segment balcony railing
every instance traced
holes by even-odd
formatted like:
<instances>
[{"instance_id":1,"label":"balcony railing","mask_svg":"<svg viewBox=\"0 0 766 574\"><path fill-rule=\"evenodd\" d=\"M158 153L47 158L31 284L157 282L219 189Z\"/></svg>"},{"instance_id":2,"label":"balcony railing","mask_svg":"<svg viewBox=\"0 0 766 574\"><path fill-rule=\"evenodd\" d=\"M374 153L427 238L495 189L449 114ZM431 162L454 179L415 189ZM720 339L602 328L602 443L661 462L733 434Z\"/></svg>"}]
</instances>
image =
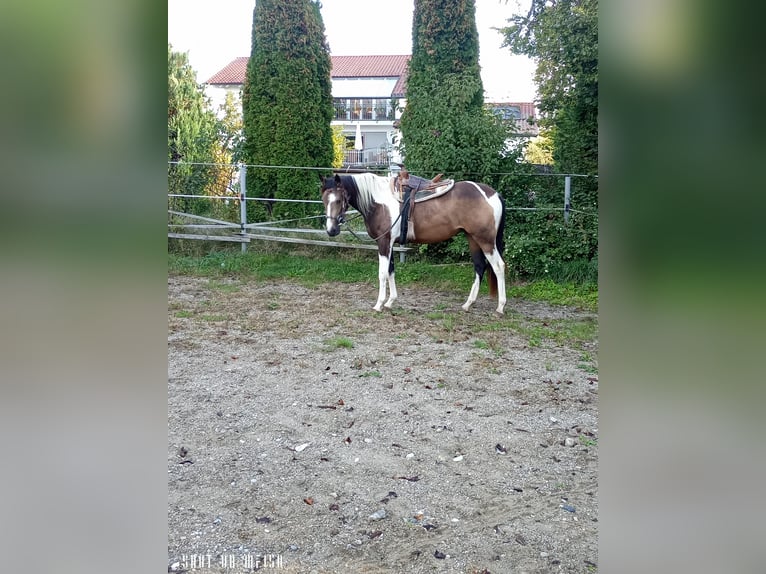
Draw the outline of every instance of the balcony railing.
<instances>
[{"instance_id":1,"label":"balcony railing","mask_svg":"<svg viewBox=\"0 0 766 574\"><path fill-rule=\"evenodd\" d=\"M390 162L390 158L389 149L384 147L379 147L360 150L345 150L343 163L344 167L355 166L355 167L376 166L388 166Z\"/></svg>"},{"instance_id":2,"label":"balcony railing","mask_svg":"<svg viewBox=\"0 0 766 574\"><path fill-rule=\"evenodd\" d=\"M359 121L363 120L378 121L393 121L395 118L395 105L392 105L392 100L387 98L334 98L334 104L335 112L334 119L340 121Z\"/></svg>"}]
</instances>

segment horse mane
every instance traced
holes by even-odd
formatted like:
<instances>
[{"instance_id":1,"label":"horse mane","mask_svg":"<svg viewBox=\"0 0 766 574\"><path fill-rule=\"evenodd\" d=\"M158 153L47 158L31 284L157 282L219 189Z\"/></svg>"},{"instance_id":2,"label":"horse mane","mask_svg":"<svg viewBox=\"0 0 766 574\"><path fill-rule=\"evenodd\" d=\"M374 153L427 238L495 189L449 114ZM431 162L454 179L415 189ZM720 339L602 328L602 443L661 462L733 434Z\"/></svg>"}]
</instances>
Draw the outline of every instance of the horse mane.
<instances>
[{"instance_id":1,"label":"horse mane","mask_svg":"<svg viewBox=\"0 0 766 574\"><path fill-rule=\"evenodd\" d=\"M360 174L355 174L347 176L350 180L357 193L357 209L364 217L370 212L373 203L376 203L375 197L375 192L380 190L387 191L387 178L382 177L371 173L364 173Z\"/></svg>"}]
</instances>

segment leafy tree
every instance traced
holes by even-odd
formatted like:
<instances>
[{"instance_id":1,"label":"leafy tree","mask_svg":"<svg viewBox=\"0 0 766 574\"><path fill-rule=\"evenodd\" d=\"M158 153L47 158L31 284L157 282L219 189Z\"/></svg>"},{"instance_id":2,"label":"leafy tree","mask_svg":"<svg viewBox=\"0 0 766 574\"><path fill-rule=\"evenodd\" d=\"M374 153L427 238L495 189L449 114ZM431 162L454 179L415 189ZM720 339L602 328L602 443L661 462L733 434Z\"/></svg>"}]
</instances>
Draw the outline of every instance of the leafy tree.
<instances>
[{"instance_id":1,"label":"leafy tree","mask_svg":"<svg viewBox=\"0 0 766 574\"><path fill-rule=\"evenodd\" d=\"M488 180L488 174L497 171L508 130L499 119L484 107L484 93L478 60L479 49L474 0L415 0L413 20L413 51L409 66L406 107L401 118L403 151L409 171L422 175L431 175L437 172L446 172L450 177Z\"/></svg>"},{"instance_id":2,"label":"leafy tree","mask_svg":"<svg viewBox=\"0 0 766 574\"><path fill-rule=\"evenodd\" d=\"M527 15L512 17L509 26L501 30L505 37L505 43L513 53L531 56L537 63L535 78L539 98L540 124L550 139L555 170L563 173L597 174L598 165L598 0L533 0ZM596 178L572 178L572 207L578 211L572 213L568 224L563 224L561 214L541 211L511 211L508 223L516 232L508 236L506 251L509 268L517 274L594 281L597 276L598 222L598 187ZM509 187L508 198L513 205L542 208L561 207L563 182L557 177L536 177Z\"/></svg>"},{"instance_id":3,"label":"leafy tree","mask_svg":"<svg viewBox=\"0 0 766 574\"><path fill-rule=\"evenodd\" d=\"M332 127L333 149L333 158L331 166L334 168L339 168L343 166L344 154L348 140L347 139L343 132L343 127L337 125Z\"/></svg>"},{"instance_id":4,"label":"leafy tree","mask_svg":"<svg viewBox=\"0 0 766 574\"><path fill-rule=\"evenodd\" d=\"M248 164L276 166L329 167L333 160L333 141L331 127L333 112L330 75L331 61L318 2L311 0L258 0L253 11L252 50L248 65L243 95L244 146L243 154ZM248 195L268 198L315 199L317 192L317 174L312 170L259 168L248 170ZM316 210L297 203L273 203L260 208L251 201L251 218L259 219L267 215L279 218L301 217Z\"/></svg>"},{"instance_id":5,"label":"leafy tree","mask_svg":"<svg viewBox=\"0 0 766 574\"><path fill-rule=\"evenodd\" d=\"M181 163L169 163L168 171L169 189L176 193L205 195L215 177L214 166L193 164L197 163L210 163L214 161L218 142L218 122L201 87L196 82L196 75L188 60L188 54L173 51L172 46L168 43L168 161ZM177 198L171 205L182 211L201 213L209 211L211 203L205 200Z\"/></svg>"},{"instance_id":6,"label":"leafy tree","mask_svg":"<svg viewBox=\"0 0 766 574\"><path fill-rule=\"evenodd\" d=\"M541 134L531 139L526 146L524 150L524 160L532 164L539 165L553 165L553 142L551 138L546 132L542 132Z\"/></svg>"},{"instance_id":7,"label":"leafy tree","mask_svg":"<svg viewBox=\"0 0 766 574\"><path fill-rule=\"evenodd\" d=\"M549 127L553 143L553 157L558 170L569 173L596 174L598 165L598 0L533 0L527 16L515 16L510 20L511 25L501 30L505 36L505 44L513 53L526 55L535 59L537 63L535 78L538 90L541 125Z\"/></svg>"}]
</instances>

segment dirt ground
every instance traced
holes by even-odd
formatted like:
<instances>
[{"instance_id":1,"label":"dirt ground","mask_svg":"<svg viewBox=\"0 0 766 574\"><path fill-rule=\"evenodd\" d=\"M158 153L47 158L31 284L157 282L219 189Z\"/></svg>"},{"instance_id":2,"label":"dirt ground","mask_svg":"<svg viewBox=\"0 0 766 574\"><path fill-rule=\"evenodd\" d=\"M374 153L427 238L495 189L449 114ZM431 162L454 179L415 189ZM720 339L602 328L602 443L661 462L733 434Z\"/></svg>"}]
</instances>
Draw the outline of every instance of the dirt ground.
<instances>
[{"instance_id":1,"label":"dirt ground","mask_svg":"<svg viewBox=\"0 0 766 574\"><path fill-rule=\"evenodd\" d=\"M402 287L393 311L373 312L377 283L308 287L286 282L244 282L173 276L168 279L168 572L248 572L256 570L310 573L490 573L597 572L598 519L598 429L597 318L593 313L510 298L503 318L494 313L495 304L483 291L470 313L460 310L466 294Z\"/></svg>"}]
</instances>

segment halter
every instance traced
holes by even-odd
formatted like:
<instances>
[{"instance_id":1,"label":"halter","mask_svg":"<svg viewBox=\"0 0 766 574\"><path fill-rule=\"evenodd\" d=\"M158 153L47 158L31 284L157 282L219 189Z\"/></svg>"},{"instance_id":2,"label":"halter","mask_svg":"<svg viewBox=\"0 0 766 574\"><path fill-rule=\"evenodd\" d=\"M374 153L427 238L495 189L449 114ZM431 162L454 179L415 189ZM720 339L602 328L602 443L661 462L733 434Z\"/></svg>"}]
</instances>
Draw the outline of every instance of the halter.
<instances>
[{"instance_id":1,"label":"halter","mask_svg":"<svg viewBox=\"0 0 766 574\"><path fill-rule=\"evenodd\" d=\"M331 217L325 215L326 219L335 220L339 226L346 222L345 216L347 209L348 211L349 205L345 191L340 188L336 187L335 192L339 192L342 199L341 209L339 213L336 217Z\"/></svg>"}]
</instances>

